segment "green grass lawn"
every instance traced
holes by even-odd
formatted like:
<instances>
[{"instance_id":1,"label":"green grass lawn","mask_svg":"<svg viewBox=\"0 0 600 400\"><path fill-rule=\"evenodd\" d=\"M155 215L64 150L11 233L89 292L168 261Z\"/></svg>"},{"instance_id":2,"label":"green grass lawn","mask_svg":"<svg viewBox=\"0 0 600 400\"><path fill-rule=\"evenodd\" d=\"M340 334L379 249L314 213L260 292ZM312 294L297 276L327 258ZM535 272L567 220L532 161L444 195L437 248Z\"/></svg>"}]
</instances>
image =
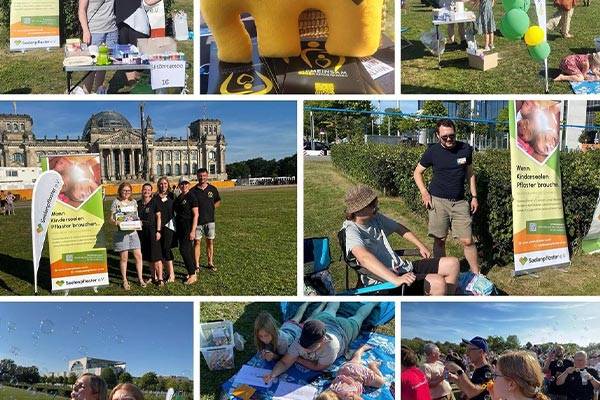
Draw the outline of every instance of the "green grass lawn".
<instances>
[{"instance_id":1,"label":"green grass lawn","mask_svg":"<svg viewBox=\"0 0 600 400\"><path fill-rule=\"evenodd\" d=\"M326 236L330 237L333 262L330 268L337 292L343 290L345 283L345 267L343 262L338 261L341 254L336 235L343 222L344 196L347 189L356 183L344 176L328 161L310 161L305 158L304 167L304 237L319 236ZM566 270L547 269L530 276L512 277L513 264L493 266L487 275L497 286L500 290L510 295L600 295L600 288L597 283L600 276L600 257L575 254L572 258L572 265ZM400 198L380 196L380 211L404 224L411 230L431 249L432 241L427 235L427 221L412 213ZM447 249L448 254L463 259L462 249L456 241L449 240ZM392 235L390 242L393 248L407 248L409 243L397 235ZM352 272L350 284L356 283L356 275Z\"/></svg>"},{"instance_id":2,"label":"green grass lawn","mask_svg":"<svg viewBox=\"0 0 600 400\"><path fill-rule=\"evenodd\" d=\"M9 34L7 26L0 26L0 86L0 94L64 94L66 89L66 75L63 69L64 50L61 48L48 51L44 49L31 50L24 53L9 51ZM188 41L177 42L177 50L185 53L188 64L186 72L186 82L189 92L193 93L193 41ZM175 0L173 6L175 10L186 10L188 17L188 29L193 29L193 0ZM131 87L124 86L122 80L116 79L115 93L128 93L137 90ZM83 77L83 73L73 73L73 84ZM114 74L110 71L106 76L105 84L110 81ZM149 74L141 79L149 83ZM173 89L169 89L169 93L178 93Z\"/></svg>"},{"instance_id":3,"label":"green grass lawn","mask_svg":"<svg viewBox=\"0 0 600 400\"><path fill-rule=\"evenodd\" d=\"M244 364L252 358L256 352L253 342L253 326L256 316L262 311L268 311L279 323L283 322L279 303L242 303L234 302L218 303L201 303L200 308L200 321L203 322L215 320L229 320L233 322L234 326L234 331L239 332L247 341L243 352L235 351L235 368L230 370L216 371L210 371L203 357L201 355L200 374L201 400L219 400L220 389L221 385L235 374L241 367ZM395 319L386 324L377 328L375 331L386 335L395 336Z\"/></svg>"},{"instance_id":4,"label":"green grass lawn","mask_svg":"<svg viewBox=\"0 0 600 400\"><path fill-rule=\"evenodd\" d=\"M29 391L12 387L2 386L0 389L0 398L10 400L59 400L66 399L66 397L59 396L55 395L49 395L44 393L38 392Z\"/></svg>"},{"instance_id":5,"label":"green grass lawn","mask_svg":"<svg viewBox=\"0 0 600 400\"><path fill-rule=\"evenodd\" d=\"M508 93L513 94L544 93L543 65L531 59L524 41L508 41L497 32L495 44L500 59L497 67L484 72L469 67L466 50L448 49L442 56L442 69L438 71L436 58L420 42L420 34L433 28L431 7L425 5L419 0L407 0L408 8L402 11L401 20L402 28L409 28L402 35L401 65L402 69L402 93ZM592 3L590 7L576 7L572 18L571 31L575 38L565 39L555 32L548 32L548 41L551 47L551 53L548 60L550 84L550 93L572 93L568 82L552 83L552 78L558 75L560 60L571 53L589 53L595 51L593 40L596 35L597 19L600 15L600 3ZM504 13L501 1L496 1L493 9L497 28ZM531 24L536 24L535 7L531 6L529 13ZM551 1L547 0L547 13L549 18L555 11ZM479 47L483 47L483 35L476 35ZM414 45L406 47L405 39L409 39ZM446 28L442 26L439 30L446 36ZM474 8L467 3L468 10Z\"/></svg>"},{"instance_id":6,"label":"green grass lawn","mask_svg":"<svg viewBox=\"0 0 600 400\"><path fill-rule=\"evenodd\" d=\"M215 242L215 263L219 271L212 273L203 268L199 275L199 283L187 287L182 283L186 273L177 249L175 266L177 281L161 288L150 285L142 289L137 283L134 264L129 263L128 275L132 291L126 292L121 287L122 282L118 261L118 255L111 251L113 226L107 223L103 227L107 243L110 286L99 289L98 295L290 295L296 294L296 187L267 189L225 190L221 192L223 203L216 213L217 235ZM33 278L31 256L31 238L29 218L30 208L18 208L16 217L0 217L0 228L2 238L0 245L0 295L33 295ZM46 244L38 276L40 294L49 294L49 264ZM93 291L89 289L81 289L72 294L92 295ZM105 202L105 221L109 218L109 209L112 199ZM149 267L144 267L145 277L149 278ZM206 260L203 256L200 263L206 265Z\"/></svg>"}]
</instances>

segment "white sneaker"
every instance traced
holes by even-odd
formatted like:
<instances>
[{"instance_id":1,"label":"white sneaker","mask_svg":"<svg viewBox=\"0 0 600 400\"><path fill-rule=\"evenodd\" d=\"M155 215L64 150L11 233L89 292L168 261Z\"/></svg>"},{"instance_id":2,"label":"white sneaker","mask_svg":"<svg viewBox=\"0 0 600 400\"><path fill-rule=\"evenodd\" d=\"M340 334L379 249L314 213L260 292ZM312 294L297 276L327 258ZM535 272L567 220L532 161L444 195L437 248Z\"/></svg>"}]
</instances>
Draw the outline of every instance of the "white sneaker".
<instances>
[{"instance_id":1,"label":"white sneaker","mask_svg":"<svg viewBox=\"0 0 600 400\"><path fill-rule=\"evenodd\" d=\"M488 52L492 50L489 48L491 47L487 46L483 49L484 52Z\"/></svg>"}]
</instances>

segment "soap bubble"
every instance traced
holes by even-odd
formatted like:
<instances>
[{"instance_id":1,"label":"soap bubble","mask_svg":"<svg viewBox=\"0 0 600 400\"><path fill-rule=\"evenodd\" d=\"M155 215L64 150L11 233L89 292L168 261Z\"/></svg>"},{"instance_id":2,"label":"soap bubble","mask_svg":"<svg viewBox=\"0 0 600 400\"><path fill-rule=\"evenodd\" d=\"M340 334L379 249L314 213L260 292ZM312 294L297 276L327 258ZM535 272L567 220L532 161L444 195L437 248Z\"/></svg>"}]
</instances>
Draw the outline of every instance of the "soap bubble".
<instances>
[{"instance_id":1,"label":"soap bubble","mask_svg":"<svg viewBox=\"0 0 600 400\"><path fill-rule=\"evenodd\" d=\"M20 350L19 348L15 346L11 346L9 349L9 353L15 356L18 356L20 354Z\"/></svg>"},{"instance_id":2,"label":"soap bubble","mask_svg":"<svg viewBox=\"0 0 600 400\"><path fill-rule=\"evenodd\" d=\"M87 346L83 345L82 345L80 346L79 346L78 350L81 355L87 355L88 351L88 350Z\"/></svg>"},{"instance_id":3,"label":"soap bubble","mask_svg":"<svg viewBox=\"0 0 600 400\"><path fill-rule=\"evenodd\" d=\"M12 333L16 331L17 327L16 323L11 321L8 321L7 324L7 329L9 333Z\"/></svg>"},{"instance_id":4,"label":"soap bubble","mask_svg":"<svg viewBox=\"0 0 600 400\"><path fill-rule=\"evenodd\" d=\"M80 327L77 325L73 325L71 328L72 333L77 335L78 334L80 333Z\"/></svg>"},{"instance_id":5,"label":"soap bubble","mask_svg":"<svg viewBox=\"0 0 600 400\"><path fill-rule=\"evenodd\" d=\"M121 335L115 335L113 339L118 344L123 344L125 341L125 337Z\"/></svg>"},{"instance_id":6,"label":"soap bubble","mask_svg":"<svg viewBox=\"0 0 600 400\"><path fill-rule=\"evenodd\" d=\"M40 331L45 334L48 335L52 334L54 331L54 324L52 320L48 319L43 319L45 320L40 321Z\"/></svg>"}]
</instances>

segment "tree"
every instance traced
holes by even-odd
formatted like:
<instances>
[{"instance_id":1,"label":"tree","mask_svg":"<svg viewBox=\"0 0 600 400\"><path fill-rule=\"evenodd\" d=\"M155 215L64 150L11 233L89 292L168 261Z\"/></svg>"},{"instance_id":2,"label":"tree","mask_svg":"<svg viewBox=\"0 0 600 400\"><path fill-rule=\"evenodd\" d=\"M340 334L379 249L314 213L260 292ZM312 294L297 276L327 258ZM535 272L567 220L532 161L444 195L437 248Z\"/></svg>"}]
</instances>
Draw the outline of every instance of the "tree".
<instances>
[{"instance_id":1,"label":"tree","mask_svg":"<svg viewBox=\"0 0 600 400\"><path fill-rule=\"evenodd\" d=\"M473 130L473 123L468 121L458 120L456 121L457 133L457 137L461 139L469 139L471 134ZM470 101L461 101L457 102L458 106L457 117L465 119L471 119L471 108Z\"/></svg>"},{"instance_id":2,"label":"tree","mask_svg":"<svg viewBox=\"0 0 600 400\"><path fill-rule=\"evenodd\" d=\"M109 368L103 368L100 375L104 380L109 388L116 386L117 382L117 377L113 369Z\"/></svg>"},{"instance_id":3,"label":"tree","mask_svg":"<svg viewBox=\"0 0 600 400\"><path fill-rule=\"evenodd\" d=\"M131 374L130 373L125 371L121 373L118 379L119 383L131 383L133 382L133 378Z\"/></svg>"},{"instance_id":4,"label":"tree","mask_svg":"<svg viewBox=\"0 0 600 400\"><path fill-rule=\"evenodd\" d=\"M77 382L77 377L75 373L70 373L67 379L67 383L71 385L75 384L76 380Z\"/></svg>"},{"instance_id":5,"label":"tree","mask_svg":"<svg viewBox=\"0 0 600 400\"><path fill-rule=\"evenodd\" d=\"M362 136L367 130L370 134L371 129L372 117L367 113L335 112L313 111L315 135L318 139L319 128L329 126L334 127L333 135L340 139L347 138L351 139ZM305 101L305 107L312 107L349 110L356 111L373 111L374 108L371 102L367 100L363 101L328 100L326 101ZM306 138L311 138L311 130L310 111L304 111L304 134Z\"/></svg>"},{"instance_id":6,"label":"tree","mask_svg":"<svg viewBox=\"0 0 600 400\"><path fill-rule=\"evenodd\" d=\"M15 377L15 373L17 367L14 361L10 359L3 359L1 360L0 361L0 379L4 381L9 381L13 378Z\"/></svg>"},{"instance_id":7,"label":"tree","mask_svg":"<svg viewBox=\"0 0 600 400\"><path fill-rule=\"evenodd\" d=\"M159 383L158 378L156 373L152 372L147 372L138 379L138 384L141 389L146 390L155 390L156 387Z\"/></svg>"},{"instance_id":8,"label":"tree","mask_svg":"<svg viewBox=\"0 0 600 400\"><path fill-rule=\"evenodd\" d=\"M498 132L507 133L509 130L509 111L507 107L505 107L500 110L496 119L496 124L495 128L497 133Z\"/></svg>"},{"instance_id":9,"label":"tree","mask_svg":"<svg viewBox=\"0 0 600 400\"><path fill-rule=\"evenodd\" d=\"M291 177L297 175L297 156L295 153L293 156L287 157L282 159L277 162L277 176L284 177L284 176Z\"/></svg>"},{"instance_id":10,"label":"tree","mask_svg":"<svg viewBox=\"0 0 600 400\"><path fill-rule=\"evenodd\" d=\"M520 349L520 342L517 336L518 335L509 335L506 339L506 345L508 350L515 350Z\"/></svg>"},{"instance_id":11,"label":"tree","mask_svg":"<svg viewBox=\"0 0 600 400\"><path fill-rule=\"evenodd\" d=\"M431 117L443 118L448 117L448 111L442 102L443 101L432 100L428 100L423 104L422 113L423 115ZM422 118L419 124L419 128L424 128L429 130L435 128L437 121L436 119L426 118Z\"/></svg>"}]
</instances>

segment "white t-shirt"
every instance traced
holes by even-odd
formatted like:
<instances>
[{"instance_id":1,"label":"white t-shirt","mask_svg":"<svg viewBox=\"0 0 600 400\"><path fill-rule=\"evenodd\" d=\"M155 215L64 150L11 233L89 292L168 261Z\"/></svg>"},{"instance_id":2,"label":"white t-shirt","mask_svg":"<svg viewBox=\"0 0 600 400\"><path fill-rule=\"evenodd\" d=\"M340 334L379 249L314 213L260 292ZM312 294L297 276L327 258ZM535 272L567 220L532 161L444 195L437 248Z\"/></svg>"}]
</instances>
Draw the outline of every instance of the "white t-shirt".
<instances>
[{"instance_id":1,"label":"white t-shirt","mask_svg":"<svg viewBox=\"0 0 600 400\"><path fill-rule=\"evenodd\" d=\"M308 352L300 345L298 339L293 343L288 350L288 354L294 357L301 357L308 360L318 362L318 364L328 366L334 363L335 361L341 354L339 354L342 350L339 341L336 336L326 333L324 342L315 352Z\"/></svg>"}]
</instances>

